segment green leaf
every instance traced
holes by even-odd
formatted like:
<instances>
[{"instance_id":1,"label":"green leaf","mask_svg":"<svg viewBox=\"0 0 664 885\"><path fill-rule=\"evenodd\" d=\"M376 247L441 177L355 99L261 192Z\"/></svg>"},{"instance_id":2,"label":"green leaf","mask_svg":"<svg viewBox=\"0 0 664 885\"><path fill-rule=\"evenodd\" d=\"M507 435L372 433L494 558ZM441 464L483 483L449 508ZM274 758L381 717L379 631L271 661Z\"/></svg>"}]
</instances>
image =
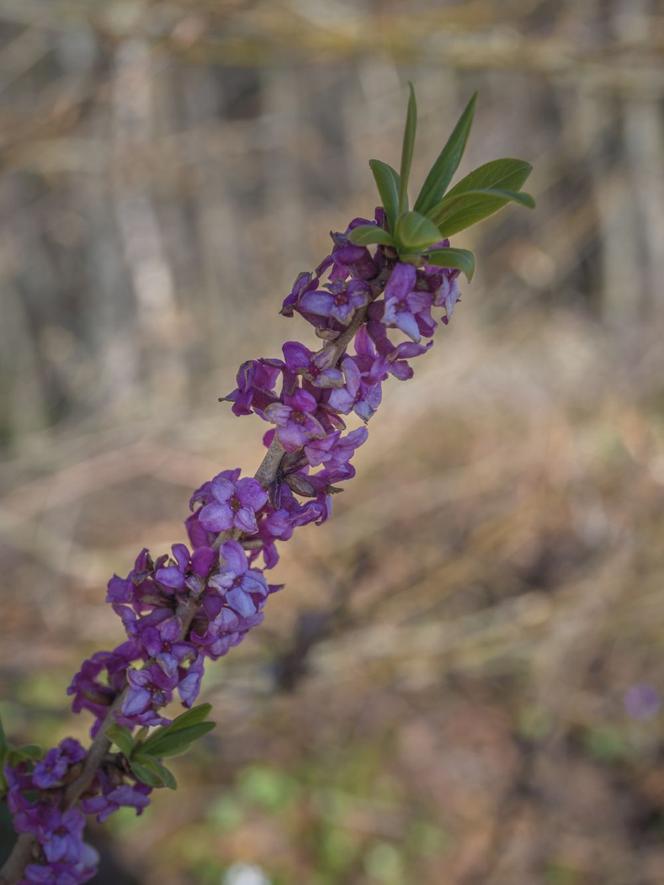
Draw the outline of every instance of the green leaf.
<instances>
[{"instance_id":1,"label":"green leaf","mask_svg":"<svg viewBox=\"0 0 664 885\"><path fill-rule=\"evenodd\" d=\"M2 721L0 716L0 751L7 749L9 745L7 740L6 735Z\"/></svg>"},{"instance_id":2,"label":"green leaf","mask_svg":"<svg viewBox=\"0 0 664 885\"><path fill-rule=\"evenodd\" d=\"M390 231L394 232L399 211L399 175L390 165L373 158L369 162L386 215Z\"/></svg>"},{"instance_id":3,"label":"green leaf","mask_svg":"<svg viewBox=\"0 0 664 885\"><path fill-rule=\"evenodd\" d=\"M180 742L185 749L191 742L216 727L214 723L203 721L211 711L211 705L206 703L190 709L174 719L168 726L163 726L154 730L150 736L140 747L140 753L145 752L157 756L174 754L154 750L155 746L160 749L160 743L183 732L183 740ZM171 741L166 746L175 746L175 742ZM196 734L191 729L197 729Z\"/></svg>"},{"instance_id":4,"label":"green leaf","mask_svg":"<svg viewBox=\"0 0 664 885\"><path fill-rule=\"evenodd\" d=\"M490 216L512 201L532 209L535 204L531 196L521 192L517 193L505 190L488 188L464 192L454 195L448 194L430 215L437 225L442 236L450 236Z\"/></svg>"},{"instance_id":5,"label":"green leaf","mask_svg":"<svg viewBox=\"0 0 664 885\"><path fill-rule=\"evenodd\" d=\"M144 756L143 753L139 753L136 758L131 760L130 765L133 772L138 779L149 786L157 788L165 787L175 790L177 787L177 783L172 773L163 765L151 756Z\"/></svg>"},{"instance_id":6,"label":"green leaf","mask_svg":"<svg viewBox=\"0 0 664 885\"><path fill-rule=\"evenodd\" d=\"M120 726L116 724L111 724L105 731L106 737L114 743L127 758L130 758L135 746L133 737L131 732L128 728Z\"/></svg>"},{"instance_id":7,"label":"green leaf","mask_svg":"<svg viewBox=\"0 0 664 885\"><path fill-rule=\"evenodd\" d=\"M374 225L361 225L349 232L348 237L353 244L364 246L377 243L387 245L394 245L394 240L390 233L379 227Z\"/></svg>"},{"instance_id":8,"label":"green leaf","mask_svg":"<svg viewBox=\"0 0 664 885\"><path fill-rule=\"evenodd\" d=\"M44 754L43 750L40 746L29 744L16 748L16 752L25 760L37 761L41 759Z\"/></svg>"},{"instance_id":9,"label":"green leaf","mask_svg":"<svg viewBox=\"0 0 664 885\"><path fill-rule=\"evenodd\" d=\"M470 282L474 274L475 268L475 259L473 253L469 250L454 248L449 248L437 249L426 253L425 258L428 263L445 268L456 268L462 271Z\"/></svg>"},{"instance_id":10,"label":"green leaf","mask_svg":"<svg viewBox=\"0 0 664 885\"><path fill-rule=\"evenodd\" d=\"M35 745L26 745L18 748L8 747L5 751L6 758L11 765L14 766L26 761L37 761L41 759L43 755L43 749Z\"/></svg>"},{"instance_id":11,"label":"green leaf","mask_svg":"<svg viewBox=\"0 0 664 885\"><path fill-rule=\"evenodd\" d=\"M479 189L494 188L506 189L512 191L518 191L523 185L532 171L532 166L526 161L508 158L503 158L488 162L474 170L458 182L448 193L448 197L461 193Z\"/></svg>"},{"instance_id":12,"label":"green leaf","mask_svg":"<svg viewBox=\"0 0 664 885\"><path fill-rule=\"evenodd\" d=\"M429 172L415 203L414 209L424 214L429 214L429 210L437 204L445 192L462 158L472 124L477 96L476 92L471 98L456 125L446 144Z\"/></svg>"},{"instance_id":13,"label":"green leaf","mask_svg":"<svg viewBox=\"0 0 664 885\"><path fill-rule=\"evenodd\" d=\"M402 150L399 183L399 213L407 212L408 208L408 184L411 167L417 123L417 107L414 89L412 83L409 83L410 94L409 98Z\"/></svg>"},{"instance_id":14,"label":"green leaf","mask_svg":"<svg viewBox=\"0 0 664 885\"><path fill-rule=\"evenodd\" d=\"M181 729L152 737L142 745L140 753L160 758L177 755L187 751L192 743L215 728L215 723L209 722L203 722Z\"/></svg>"},{"instance_id":15,"label":"green leaf","mask_svg":"<svg viewBox=\"0 0 664 885\"><path fill-rule=\"evenodd\" d=\"M212 710L212 706L208 703L204 703L190 709L176 717L171 724L164 728L171 732L197 724L205 720Z\"/></svg>"},{"instance_id":16,"label":"green leaf","mask_svg":"<svg viewBox=\"0 0 664 885\"><path fill-rule=\"evenodd\" d=\"M399 245L404 247L404 251L420 250L442 239L441 235L437 227L431 220L417 212L411 211L401 216L397 224L396 234Z\"/></svg>"}]
</instances>

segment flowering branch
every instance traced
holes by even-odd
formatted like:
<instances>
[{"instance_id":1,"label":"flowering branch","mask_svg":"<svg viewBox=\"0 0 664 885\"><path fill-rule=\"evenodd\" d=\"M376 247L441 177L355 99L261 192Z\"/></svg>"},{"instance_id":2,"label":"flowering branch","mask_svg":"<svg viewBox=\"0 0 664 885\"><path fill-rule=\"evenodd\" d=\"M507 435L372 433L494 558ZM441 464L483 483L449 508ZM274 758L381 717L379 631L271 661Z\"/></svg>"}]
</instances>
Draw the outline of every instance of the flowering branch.
<instances>
[{"instance_id":1,"label":"flowering branch","mask_svg":"<svg viewBox=\"0 0 664 885\"><path fill-rule=\"evenodd\" d=\"M125 805L142 813L153 789L178 785L163 760L184 750L215 726L207 720L210 705L195 706L206 662L223 656L262 621L265 602L281 586L268 584L264 574L278 563L277 541L289 541L297 527L328 520L338 484L356 475L350 460L368 437L365 425L381 403L383 383L390 375L405 381L414 374L408 361L428 351L438 324L431 310L442 309L441 323L447 324L459 297L458 273L471 277L475 260L467 250L450 248L447 236L513 202L531 206L531 197L508 189L521 187L531 168L520 160L498 160L478 168L445 194L463 152L473 114L473 98L436 161L410 212L407 194L417 115L411 88L400 173L378 160L370 162L382 202L373 220L355 218L343 233L332 233L333 249L313 273L301 273L280 312L288 318L298 313L325 343L315 352L296 340L283 344L283 359L262 358L245 362L237 373L237 386L226 398L236 416L254 414L274 426L262 437L267 451L254 477L241 477L240 469L224 470L194 492L185 524L190 544L174 544L171 553L154 559L142 549L128 577L109 580L107 598L123 625L128 639L110 652L97 652L82 665L68 689L75 713L85 709L94 715L89 750L70 737L44 755L35 747L12 748L0 732L7 800L20 838L0 874L0 885L41 882L74 885L88 881L96 870L96 852L82 840L86 814L101 822ZM176 692L187 711L172 720L163 715ZM364 422L351 431L345 423L353 413Z\"/></svg>"}]
</instances>

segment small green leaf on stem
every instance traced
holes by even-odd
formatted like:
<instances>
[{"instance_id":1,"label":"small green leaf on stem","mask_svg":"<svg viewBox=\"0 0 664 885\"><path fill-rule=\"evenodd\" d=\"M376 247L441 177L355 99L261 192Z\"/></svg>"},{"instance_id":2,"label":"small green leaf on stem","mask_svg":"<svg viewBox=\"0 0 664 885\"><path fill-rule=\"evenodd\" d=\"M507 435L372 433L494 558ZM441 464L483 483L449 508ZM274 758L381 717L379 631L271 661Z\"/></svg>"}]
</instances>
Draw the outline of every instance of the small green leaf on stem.
<instances>
[{"instance_id":1,"label":"small green leaf on stem","mask_svg":"<svg viewBox=\"0 0 664 885\"><path fill-rule=\"evenodd\" d=\"M149 786L156 788L166 787L173 790L177 789L177 783L173 774L157 760L150 756L140 753L130 763L132 771L139 780Z\"/></svg>"},{"instance_id":2,"label":"small green leaf on stem","mask_svg":"<svg viewBox=\"0 0 664 885\"><path fill-rule=\"evenodd\" d=\"M399 174L388 164L374 158L369 162L386 215L390 232L394 232L399 212Z\"/></svg>"},{"instance_id":3,"label":"small green leaf on stem","mask_svg":"<svg viewBox=\"0 0 664 885\"><path fill-rule=\"evenodd\" d=\"M475 268L475 258L471 251L463 249L449 247L433 250L425 254L425 259L428 263L445 268L455 268L461 270L470 282L474 274Z\"/></svg>"},{"instance_id":4,"label":"small green leaf on stem","mask_svg":"<svg viewBox=\"0 0 664 885\"><path fill-rule=\"evenodd\" d=\"M373 225L361 225L350 231L348 235L349 240L356 245L364 246L374 244L394 245L394 240L390 233L380 227Z\"/></svg>"},{"instance_id":5,"label":"small green leaf on stem","mask_svg":"<svg viewBox=\"0 0 664 885\"><path fill-rule=\"evenodd\" d=\"M178 755L187 751L192 743L214 729L215 724L211 722L203 722L181 729L152 737L141 746L141 755L146 754L159 758Z\"/></svg>"},{"instance_id":6,"label":"small green leaf on stem","mask_svg":"<svg viewBox=\"0 0 664 885\"><path fill-rule=\"evenodd\" d=\"M408 211L408 184L412 161L417 122L417 105L413 85L409 81L409 97L406 122L404 134L401 159L399 189L399 214Z\"/></svg>"},{"instance_id":7,"label":"small green leaf on stem","mask_svg":"<svg viewBox=\"0 0 664 885\"><path fill-rule=\"evenodd\" d=\"M134 749L135 745L131 732L128 728L115 724L113 724L106 728L106 735L109 740L118 747L125 757L130 758Z\"/></svg>"},{"instance_id":8,"label":"small green leaf on stem","mask_svg":"<svg viewBox=\"0 0 664 885\"><path fill-rule=\"evenodd\" d=\"M442 238L437 226L429 219L417 212L413 211L403 214L399 219L396 234L399 246L403 247L403 251L410 252L423 249L435 242L439 242Z\"/></svg>"}]
</instances>

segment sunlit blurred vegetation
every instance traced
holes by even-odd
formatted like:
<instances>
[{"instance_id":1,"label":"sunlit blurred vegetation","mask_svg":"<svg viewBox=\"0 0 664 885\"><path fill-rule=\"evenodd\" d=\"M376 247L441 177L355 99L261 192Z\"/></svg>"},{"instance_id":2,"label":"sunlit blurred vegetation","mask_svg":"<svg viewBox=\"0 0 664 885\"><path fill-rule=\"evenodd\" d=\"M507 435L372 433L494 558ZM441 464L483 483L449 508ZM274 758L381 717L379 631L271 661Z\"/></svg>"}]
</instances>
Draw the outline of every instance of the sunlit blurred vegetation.
<instances>
[{"instance_id":1,"label":"sunlit blurred vegetation","mask_svg":"<svg viewBox=\"0 0 664 885\"><path fill-rule=\"evenodd\" d=\"M657 0L519 0L409 3L276 0L0 0L0 212L4 224L0 247L0 549L4 586L0 667L7 729L17 738L51 743L70 732L84 739L89 722L68 716L64 691L82 656L120 642L120 624L103 601L107 576L128 570L140 546L163 550L180 539L190 490L225 466L253 472L261 455L259 418L234 419L217 397L231 389L237 363L254 355L278 355L281 340L309 335L304 324L276 316L294 277L327 254L327 233L376 205L368 158L397 162L408 79L415 81L421 112L414 176L424 172L472 91L480 90L477 117L463 170L496 156L524 156L536 167L528 187L539 203L534 214L511 208L454 241L477 252L479 272L411 384L391 382L358 460L358 477L336 501L333 522L303 530L287 548L276 573L288 588L271 600L265 625L210 671L203 697L213 704L218 728L175 766L181 789L158 797L142 819L122 814L92 833L105 859L98 883L269 885L429 885L656 885L664 881L664 743L658 710L626 711L625 694L641 684L664 691L664 120L664 11Z\"/></svg>"}]
</instances>

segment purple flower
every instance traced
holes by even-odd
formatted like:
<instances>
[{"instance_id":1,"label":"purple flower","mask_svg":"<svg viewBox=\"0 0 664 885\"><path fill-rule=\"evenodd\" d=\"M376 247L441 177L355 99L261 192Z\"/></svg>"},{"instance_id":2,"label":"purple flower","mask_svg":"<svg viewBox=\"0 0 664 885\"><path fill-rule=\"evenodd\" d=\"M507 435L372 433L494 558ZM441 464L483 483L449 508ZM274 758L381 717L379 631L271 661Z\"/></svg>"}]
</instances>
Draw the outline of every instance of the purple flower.
<instances>
[{"instance_id":1,"label":"purple flower","mask_svg":"<svg viewBox=\"0 0 664 885\"><path fill-rule=\"evenodd\" d=\"M138 632L147 656L155 660L168 676L175 676L184 662L196 656L196 651L191 644L181 639L182 625L178 617L169 617L156 626L148 626Z\"/></svg>"},{"instance_id":2,"label":"purple flower","mask_svg":"<svg viewBox=\"0 0 664 885\"><path fill-rule=\"evenodd\" d=\"M36 864L29 864L25 871L25 877L20 884L25 883L44 883L44 885L80 885L87 882L95 876L99 857L95 849L86 843L81 841L77 860L73 863L59 862L46 865Z\"/></svg>"},{"instance_id":3,"label":"purple flower","mask_svg":"<svg viewBox=\"0 0 664 885\"><path fill-rule=\"evenodd\" d=\"M309 272L305 272L299 274L291 291L284 301L281 310L281 314L288 317L292 317L295 310L299 310L300 303L303 296L308 292L316 289L320 280Z\"/></svg>"},{"instance_id":4,"label":"purple flower","mask_svg":"<svg viewBox=\"0 0 664 885\"><path fill-rule=\"evenodd\" d=\"M344 280L350 276L354 278L365 280L373 279L379 271L378 253L374 259L366 247L354 245L346 236L354 227L377 224L373 221L359 217L353 219L348 226L346 234L336 233L330 233L334 244L331 255L321 263L317 269L318 276L330 267L329 278L333 280Z\"/></svg>"},{"instance_id":5,"label":"purple flower","mask_svg":"<svg viewBox=\"0 0 664 885\"><path fill-rule=\"evenodd\" d=\"M219 532L237 529L245 533L251 534L257 531L256 514L267 502L267 494L257 481L247 477L234 481L220 475L209 483L211 502L204 505L197 515L200 523L206 531Z\"/></svg>"},{"instance_id":6,"label":"purple flower","mask_svg":"<svg viewBox=\"0 0 664 885\"><path fill-rule=\"evenodd\" d=\"M276 403L268 407L265 412L265 419L277 425L277 435L284 448L289 452L294 452L301 448L311 439L325 437L325 431L320 421L315 415L318 408L318 403L312 394L302 389L298 389L293 396L284 395L284 403Z\"/></svg>"},{"instance_id":7,"label":"purple flower","mask_svg":"<svg viewBox=\"0 0 664 885\"><path fill-rule=\"evenodd\" d=\"M47 806L29 801L26 797L26 792L34 790L34 784L26 762L13 767L6 764L4 771L8 789L6 799L9 809L13 816L14 829L20 833L28 832L35 833L40 825L43 812Z\"/></svg>"},{"instance_id":8,"label":"purple flower","mask_svg":"<svg viewBox=\"0 0 664 885\"><path fill-rule=\"evenodd\" d=\"M198 655L188 668L180 668L179 673L178 692L181 700L184 706L190 708L193 704L198 696L204 672L204 660L202 655Z\"/></svg>"},{"instance_id":9,"label":"purple flower","mask_svg":"<svg viewBox=\"0 0 664 885\"><path fill-rule=\"evenodd\" d=\"M282 346L286 366L289 372L295 375L303 375L313 386L321 388L329 388L341 386L343 382L343 377L340 370L325 365L326 354L316 354L299 342L289 341Z\"/></svg>"},{"instance_id":10,"label":"purple flower","mask_svg":"<svg viewBox=\"0 0 664 885\"><path fill-rule=\"evenodd\" d=\"M278 378L283 369L283 363L278 359L262 359L247 361L241 365L236 377L237 388L222 399L233 403L232 410L238 416L247 415L255 412L260 415L270 403L276 401L278 397L274 389Z\"/></svg>"},{"instance_id":11,"label":"purple flower","mask_svg":"<svg viewBox=\"0 0 664 885\"><path fill-rule=\"evenodd\" d=\"M347 283L335 281L327 285L328 291L320 290L306 293L301 300L302 309L315 315L334 319L344 327L348 324L357 310L367 305L369 299L370 289L367 283L362 280L352 280ZM361 247L350 247L356 249Z\"/></svg>"},{"instance_id":12,"label":"purple flower","mask_svg":"<svg viewBox=\"0 0 664 885\"><path fill-rule=\"evenodd\" d=\"M431 293L433 297L433 306L444 307L447 315L442 319L443 324L447 324L452 315L454 308L460 297L458 282L460 270L451 268L443 268L431 265L425 265L417 269L417 282L416 289L425 290ZM449 246L449 239L444 239L439 244L435 244L435 248L445 248Z\"/></svg>"},{"instance_id":13,"label":"purple flower","mask_svg":"<svg viewBox=\"0 0 664 885\"><path fill-rule=\"evenodd\" d=\"M345 382L343 387L331 391L328 400L328 405L333 409L343 414L353 411L365 422L369 420L375 412L380 404L382 397L381 381L386 375L383 361L377 357L362 371L356 358L346 356L342 362L342 366Z\"/></svg>"},{"instance_id":14,"label":"purple flower","mask_svg":"<svg viewBox=\"0 0 664 885\"><path fill-rule=\"evenodd\" d=\"M190 638L208 657L215 659L227 653L230 648L242 641L247 632L262 621L263 617L261 610L271 589L266 583L261 571L250 568L246 553L237 541L228 541L222 547L220 553L220 570L210 579L201 610L195 619ZM202 674L202 659L191 666L192 683L197 692L196 667L200 667Z\"/></svg>"},{"instance_id":15,"label":"purple flower","mask_svg":"<svg viewBox=\"0 0 664 885\"><path fill-rule=\"evenodd\" d=\"M430 266L426 266L418 271L418 277L422 282L433 294L433 306L445 307L446 315L443 319L443 323L447 324L460 297L458 281L459 270L453 269L444 269Z\"/></svg>"},{"instance_id":16,"label":"purple flower","mask_svg":"<svg viewBox=\"0 0 664 885\"><path fill-rule=\"evenodd\" d=\"M322 440L311 441L304 449L309 465L313 467L322 464L331 464L335 466L347 465L354 454L356 449L364 443L368 437L368 430L364 427L360 427L342 437L339 431L334 432Z\"/></svg>"},{"instance_id":17,"label":"purple flower","mask_svg":"<svg viewBox=\"0 0 664 885\"><path fill-rule=\"evenodd\" d=\"M86 752L79 742L71 738L66 738L55 748L49 750L41 761L36 764L32 777L35 785L43 789L47 789L61 784L70 766L82 761L85 757Z\"/></svg>"},{"instance_id":18,"label":"purple flower","mask_svg":"<svg viewBox=\"0 0 664 885\"><path fill-rule=\"evenodd\" d=\"M168 724L169 720L159 715L157 711L168 704L172 699L173 691L178 682L177 676L168 675L158 664L152 664L141 669L129 668L127 672L128 690L122 705L121 714L117 719L121 724L136 725L155 725Z\"/></svg>"},{"instance_id":19,"label":"purple flower","mask_svg":"<svg viewBox=\"0 0 664 885\"><path fill-rule=\"evenodd\" d=\"M151 787L139 782L118 784L100 771L97 780L100 790L97 795L84 798L81 802L81 808L87 814L95 815L98 822L102 823L121 807L130 807L135 809L138 816L150 804Z\"/></svg>"},{"instance_id":20,"label":"purple flower","mask_svg":"<svg viewBox=\"0 0 664 885\"><path fill-rule=\"evenodd\" d=\"M147 549L143 548L137 557L133 569L125 579L115 575L109 580L106 601L121 603L134 601L137 590L147 579L151 579L154 571L154 564Z\"/></svg>"},{"instance_id":21,"label":"purple flower","mask_svg":"<svg viewBox=\"0 0 664 885\"><path fill-rule=\"evenodd\" d=\"M132 632L130 628L132 618L131 612L139 613L147 609L164 608L169 610L173 609L176 603L175 596L188 590L198 593L202 588L204 580L216 557L213 550L202 546L191 555L185 544L177 544L172 547L172 556L163 555L153 562L147 550L142 551L134 568L125 579L115 576L108 583L107 601L113 603L115 611L121 616L130 636Z\"/></svg>"},{"instance_id":22,"label":"purple flower","mask_svg":"<svg viewBox=\"0 0 664 885\"><path fill-rule=\"evenodd\" d=\"M200 547L192 555L184 544L177 544L172 546L172 558L160 567L155 569L154 580L162 589L166 587L166 592L172 591L181 592L187 589L198 593L202 588L204 579L209 572L216 557L214 550L209 547Z\"/></svg>"},{"instance_id":23,"label":"purple flower","mask_svg":"<svg viewBox=\"0 0 664 885\"><path fill-rule=\"evenodd\" d=\"M381 320L385 304L377 303L372 305L370 310L373 314L370 318L366 327L362 327L358 332L355 339L355 346L358 354L357 359L363 365L370 363L375 359L376 350L384 360L383 365L389 373L401 380L407 380L413 376L414 371L406 360L425 353L432 345L432 340L424 345L409 341L404 342L394 345L387 336L387 329Z\"/></svg>"},{"instance_id":24,"label":"purple flower","mask_svg":"<svg viewBox=\"0 0 664 885\"><path fill-rule=\"evenodd\" d=\"M357 309L367 304L371 291L366 282L375 278L383 266L385 259L380 248L373 257L367 248L351 243L346 234L356 226L376 224L384 227L384 213L377 209L375 222L362 218L356 218L351 221L345 234L332 232L333 248L331 254L326 257L316 269L315 274L305 273L299 275L291 292L283 302L281 314L291 317L296 310L315 327L323 337L330 337L327 333L336 333L346 326ZM323 290L319 288L320 279L327 272L329 281Z\"/></svg>"},{"instance_id":25,"label":"purple flower","mask_svg":"<svg viewBox=\"0 0 664 885\"><path fill-rule=\"evenodd\" d=\"M175 544L172 548L174 563L169 565L165 565L155 571L155 580L164 587L178 591L184 590L186 585L186 575L190 562L189 552L186 546L182 544Z\"/></svg>"},{"instance_id":26,"label":"purple flower","mask_svg":"<svg viewBox=\"0 0 664 885\"><path fill-rule=\"evenodd\" d=\"M383 320L388 326L396 326L414 341L419 342L422 334L430 337L435 332L435 324L430 313L433 300L430 292L415 291L416 279L416 268L411 264L398 263L394 268L385 289L385 306Z\"/></svg>"},{"instance_id":27,"label":"purple flower","mask_svg":"<svg viewBox=\"0 0 664 885\"><path fill-rule=\"evenodd\" d=\"M63 812L52 806L44 813L41 826L36 835L44 851L45 856L50 863L66 862L71 864L80 861L83 831L85 826L85 816L77 809L73 808Z\"/></svg>"},{"instance_id":28,"label":"purple flower","mask_svg":"<svg viewBox=\"0 0 664 885\"><path fill-rule=\"evenodd\" d=\"M328 502L325 495L317 495L316 499L302 503L297 500L286 483L280 483L277 488L276 503L278 507L270 516L267 521L267 528L274 536L282 540L290 539L294 528L313 523L320 525L328 518Z\"/></svg>"},{"instance_id":29,"label":"purple flower","mask_svg":"<svg viewBox=\"0 0 664 885\"><path fill-rule=\"evenodd\" d=\"M95 735L107 713L109 707L125 686L127 669L131 663L144 657L141 645L131 640L120 645L113 652L97 652L89 659L83 662L81 669L74 677L66 693L73 696L72 709L77 713L84 709L89 710L97 718L90 732ZM106 672L106 681L102 682L99 677Z\"/></svg>"},{"instance_id":30,"label":"purple flower","mask_svg":"<svg viewBox=\"0 0 664 885\"><path fill-rule=\"evenodd\" d=\"M268 589L262 571L249 568L246 554L241 545L236 541L228 541L223 544L220 553L220 571L213 575L209 582L209 586L222 592L226 603L233 611L242 617L248 617L256 613L259 609L260 602L268 595Z\"/></svg>"},{"instance_id":31,"label":"purple flower","mask_svg":"<svg viewBox=\"0 0 664 885\"><path fill-rule=\"evenodd\" d=\"M226 654L231 648L240 643L249 628L241 629L241 626L245 626L239 616L223 605L223 598L218 594L211 594L207 599L206 609L210 609L213 602L216 606L217 615L203 623L201 619L195 625L195 629L192 633L192 639L201 649L205 655L214 660ZM256 623L260 623L262 616L257 615Z\"/></svg>"}]
</instances>

